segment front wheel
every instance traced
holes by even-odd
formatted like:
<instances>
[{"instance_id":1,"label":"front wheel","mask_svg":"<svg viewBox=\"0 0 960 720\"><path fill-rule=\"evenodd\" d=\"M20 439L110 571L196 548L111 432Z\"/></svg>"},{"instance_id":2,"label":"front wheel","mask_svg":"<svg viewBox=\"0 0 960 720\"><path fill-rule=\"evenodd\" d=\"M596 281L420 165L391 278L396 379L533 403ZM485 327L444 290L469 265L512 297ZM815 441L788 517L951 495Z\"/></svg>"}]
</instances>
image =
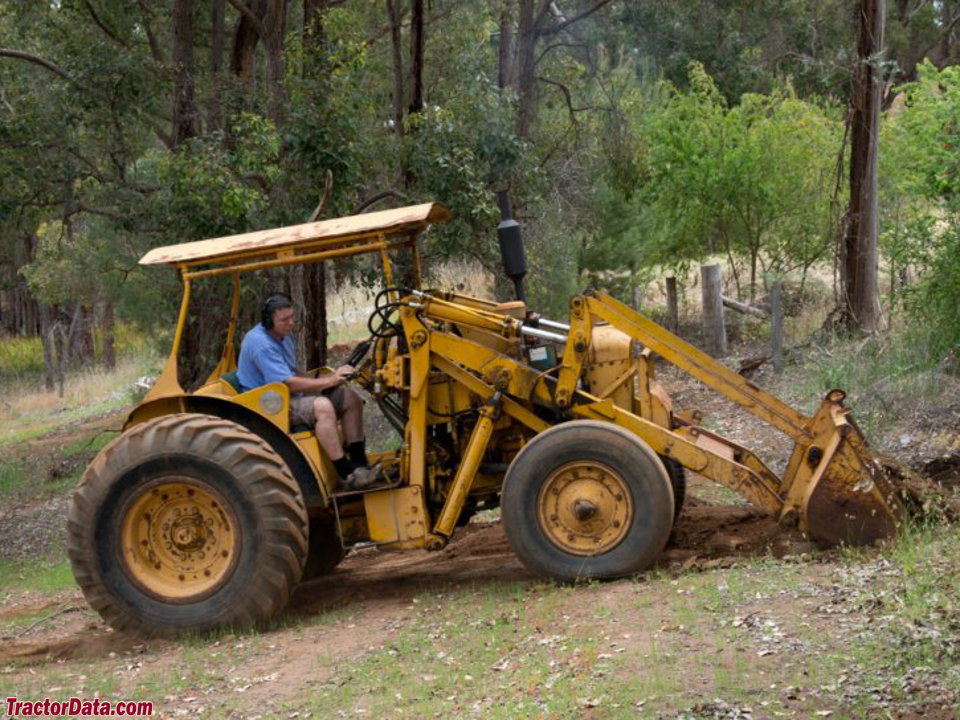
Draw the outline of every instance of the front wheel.
<instances>
[{"instance_id":1,"label":"front wheel","mask_svg":"<svg viewBox=\"0 0 960 720\"><path fill-rule=\"evenodd\" d=\"M640 438L613 424L589 420L566 422L537 435L522 449L511 465L505 478L501 504L504 529L512 548L528 568L541 576L567 582L595 578L614 578L640 572L650 567L666 545L674 519L674 500L670 479L660 459Z\"/></svg>"},{"instance_id":2,"label":"front wheel","mask_svg":"<svg viewBox=\"0 0 960 720\"><path fill-rule=\"evenodd\" d=\"M685 498L686 492L686 480L684 467L676 460L672 458L664 456L659 457L664 466L669 477L674 496L674 520L675 522L681 513Z\"/></svg>"},{"instance_id":3,"label":"front wheel","mask_svg":"<svg viewBox=\"0 0 960 720\"><path fill-rule=\"evenodd\" d=\"M248 626L267 620L284 606L302 574L307 553L308 519L299 488L281 459L264 441L241 426L221 418L195 414L177 414L143 423L124 433L97 456L78 484L69 513L67 547L73 573L88 602L113 628L151 635L167 635L232 626Z\"/></svg>"}]
</instances>

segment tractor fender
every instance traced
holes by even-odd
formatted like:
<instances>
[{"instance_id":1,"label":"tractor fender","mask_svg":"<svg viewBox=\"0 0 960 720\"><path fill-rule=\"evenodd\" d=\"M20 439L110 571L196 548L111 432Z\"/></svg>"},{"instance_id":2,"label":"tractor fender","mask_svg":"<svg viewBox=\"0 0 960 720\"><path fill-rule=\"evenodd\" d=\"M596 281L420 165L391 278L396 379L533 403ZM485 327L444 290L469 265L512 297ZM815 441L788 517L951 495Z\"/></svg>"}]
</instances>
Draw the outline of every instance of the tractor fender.
<instances>
[{"instance_id":1,"label":"tractor fender","mask_svg":"<svg viewBox=\"0 0 960 720\"><path fill-rule=\"evenodd\" d=\"M249 408L221 397L183 394L163 396L143 403L130 413L123 427L124 431L134 426L157 417L183 413L200 413L219 417L239 424L266 441L288 466L301 491L308 512L328 506L330 501L326 488L318 480L317 471L306 454L293 439L274 424Z\"/></svg>"}]
</instances>

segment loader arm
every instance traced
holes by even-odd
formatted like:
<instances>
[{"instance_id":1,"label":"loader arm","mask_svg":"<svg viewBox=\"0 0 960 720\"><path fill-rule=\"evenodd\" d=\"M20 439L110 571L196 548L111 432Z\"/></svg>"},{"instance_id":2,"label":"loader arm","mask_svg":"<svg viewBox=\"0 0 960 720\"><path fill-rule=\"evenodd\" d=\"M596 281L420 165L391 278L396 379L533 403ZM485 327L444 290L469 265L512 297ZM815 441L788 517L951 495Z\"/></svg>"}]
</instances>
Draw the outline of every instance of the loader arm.
<instances>
[{"instance_id":1,"label":"loader arm","mask_svg":"<svg viewBox=\"0 0 960 720\"><path fill-rule=\"evenodd\" d=\"M595 290L571 300L571 328L578 312L604 320L757 417L785 433L796 443L778 489L784 503L777 515L782 524L796 525L816 539L832 544L845 543L862 544L893 535L905 516L903 506L869 451L865 438L849 416L849 409L842 404L846 394L839 390L830 391L813 417L805 416L771 394L759 388L697 348L671 333L603 291ZM713 436L714 440L733 445L721 437Z\"/></svg>"}]
</instances>

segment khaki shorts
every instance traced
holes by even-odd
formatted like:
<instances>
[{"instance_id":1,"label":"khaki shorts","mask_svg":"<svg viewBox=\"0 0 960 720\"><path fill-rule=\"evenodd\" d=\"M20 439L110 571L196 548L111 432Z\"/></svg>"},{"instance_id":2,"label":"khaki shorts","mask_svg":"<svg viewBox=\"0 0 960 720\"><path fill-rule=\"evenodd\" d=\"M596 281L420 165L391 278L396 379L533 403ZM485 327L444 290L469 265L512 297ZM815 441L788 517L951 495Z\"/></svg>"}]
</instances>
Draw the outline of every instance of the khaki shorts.
<instances>
[{"instance_id":1,"label":"khaki shorts","mask_svg":"<svg viewBox=\"0 0 960 720\"><path fill-rule=\"evenodd\" d=\"M317 423L314 411L314 402L317 395L309 394L299 394L291 397L290 404L290 426L303 425L313 426ZM340 418L344 412L345 390L343 386L338 386L318 393L330 400L334 408L336 416Z\"/></svg>"}]
</instances>

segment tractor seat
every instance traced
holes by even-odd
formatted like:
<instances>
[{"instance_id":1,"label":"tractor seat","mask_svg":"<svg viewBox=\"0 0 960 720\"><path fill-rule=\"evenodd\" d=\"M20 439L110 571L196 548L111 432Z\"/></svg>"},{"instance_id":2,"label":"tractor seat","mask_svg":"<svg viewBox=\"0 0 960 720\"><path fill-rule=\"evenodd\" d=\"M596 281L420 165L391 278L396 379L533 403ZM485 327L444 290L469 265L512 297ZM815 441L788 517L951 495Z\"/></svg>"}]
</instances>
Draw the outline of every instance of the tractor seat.
<instances>
[{"instance_id":1,"label":"tractor seat","mask_svg":"<svg viewBox=\"0 0 960 720\"><path fill-rule=\"evenodd\" d=\"M221 375L220 380L224 382L232 388L238 394L243 393L239 382L237 370L234 370Z\"/></svg>"}]
</instances>

